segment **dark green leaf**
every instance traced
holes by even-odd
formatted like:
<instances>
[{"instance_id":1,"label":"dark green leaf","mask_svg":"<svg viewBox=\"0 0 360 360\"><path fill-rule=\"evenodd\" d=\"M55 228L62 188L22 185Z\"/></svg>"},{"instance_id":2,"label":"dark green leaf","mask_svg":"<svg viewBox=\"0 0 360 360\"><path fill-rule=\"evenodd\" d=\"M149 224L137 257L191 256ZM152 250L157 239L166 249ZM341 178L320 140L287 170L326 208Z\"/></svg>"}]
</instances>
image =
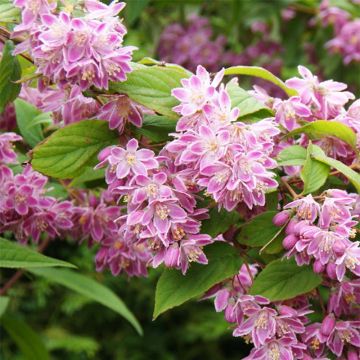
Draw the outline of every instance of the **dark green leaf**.
<instances>
[{"instance_id":1,"label":"dark green leaf","mask_svg":"<svg viewBox=\"0 0 360 360\"><path fill-rule=\"evenodd\" d=\"M42 131L41 124L33 124L34 120L42 113L39 110L29 103L25 101L20 99L16 99L15 103L14 101L15 106L17 122L20 132L26 142L32 147L36 146L40 142L44 139Z\"/></svg>"},{"instance_id":2,"label":"dark green leaf","mask_svg":"<svg viewBox=\"0 0 360 360\"><path fill-rule=\"evenodd\" d=\"M144 136L149 139L153 143L161 143L166 141L170 139L169 133L175 132L176 122L173 118L169 118L165 116L153 115L145 115L143 120L143 124L141 128L134 128L133 132L137 135Z\"/></svg>"},{"instance_id":3,"label":"dark green leaf","mask_svg":"<svg viewBox=\"0 0 360 360\"><path fill-rule=\"evenodd\" d=\"M303 167L301 171L300 176L304 184L303 194L308 194L314 192L324 185L329 175L330 167L322 162L316 160L311 157L313 145L310 143L307 150L307 156Z\"/></svg>"},{"instance_id":4,"label":"dark green leaf","mask_svg":"<svg viewBox=\"0 0 360 360\"><path fill-rule=\"evenodd\" d=\"M132 324L139 334L142 334L142 330L140 325L134 316L120 298L116 294L106 287L90 277L65 269L31 269L30 271L36 275L42 276L52 282L60 284L93 300L113 310L122 316Z\"/></svg>"},{"instance_id":5,"label":"dark green leaf","mask_svg":"<svg viewBox=\"0 0 360 360\"><path fill-rule=\"evenodd\" d=\"M46 349L42 339L37 332L30 328L29 325L19 318L7 312L1 319L1 323L4 328L17 345L23 354L25 359L30 360L46 360L50 359L49 353Z\"/></svg>"},{"instance_id":6,"label":"dark green leaf","mask_svg":"<svg viewBox=\"0 0 360 360\"><path fill-rule=\"evenodd\" d=\"M96 165L98 153L104 148L117 142L118 134L108 129L108 122L97 120L85 120L67 126L58 130L46 139L45 141L34 148L33 153L32 165L34 169L46 175L61 179L72 178L79 176L89 167Z\"/></svg>"},{"instance_id":7,"label":"dark green leaf","mask_svg":"<svg viewBox=\"0 0 360 360\"><path fill-rule=\"evenodd\" d=\"M189 72L178 66L167 65L163 66L153 65L155 66L139 66L127 75L127 79L125 82L111 83L110 88L112 91L126 94L133 100L159 113L176 119L177 115L171 109L178 104L177 99L171 95L171 90L177 87L181 87L180 79L189 77Z\"/></svg>"},{"instance_id":8,"label":"dark green leaf","mask_svg":"<svg viewBox=\"0 0 360 360\"><path fill-rule=\"evenodd\" d=\"M206 248L206 253L209 261L208 265L193 264L185 276L182 275L180 271L167 269L162 274L157 284L155 296L155 305L153 317L156 318L162 313L202 294L207 291L210 287L234 275L239 271L242 261L235 249L228 244L218 242Z\"/></svg>"},{"instance_id":9,"label":"dark green leaf","mask_svg":"<svg viewBox=\"0 0 360 360\"><path fill-rule=\"evenodd\" d=\"M9 303L10 302L10 298L5 296L0 296L0 319L6 311Z\"/></svg>"},{"instance_id":10,"label":"dark green leaf","mask_svg":"<svg viewBox=\"0 0 360 360\"><path fill-rule=\"evenodd\" d=\"M20 245L15 242L0 238L0 268L25 268L52 267L56 266L67 267L76 267L68 262L46 256L31 249L25 246Z\"/></svg>"},{"instance_id":11,"label":"dark green leaf","mask_svg":"<svg viewBox=\"0 0 360 360\"><path fill-rule=\"evenodd\" d=\"M268 264L264 270L262 270L255 280L250 290L250 294L263 296L267 298L271 301L278 301L290 299L308 292L320 285L322 281L322 277L319 275L314 273L310 266L298 266L294 259L287 260L285 259L278 259Z\"/></svg>"},{"instance_id":12,"label":"dark green leaf","mask_svg":"<svg viewBox=\"0 0 360 360\"><path fill-rule=\"evenodd\" d=\"M125 17L127 24L132 25L138 18L141 14L141 12L145 9L149 2L149 0L133 0L131 1L127 1L127 4L125 10Z\"/></svg>"},{"instance_id":13,"label":"dark green leaf","mask_svg":"<svg viewBox=\"0 0 360 360\"><path fill-rule=\"evenodd\" d=\"M248 222L239 227L237 238L236 238L239 243L250 247L266 247L264 249L266 253L276 253L282 250L281 239L280 235L282 229L274 225L272 221L273 217L277 214L277 211L267 211L256 216ZM279 241L275 241L278 237Z\"/></svg>"},{"instance_id":14,"label":"dark green leaf","mask_svg":"<svg viewBox=\"0 0 360 360\"><path fill-rule=\"evenodd\" d=\"M356 135L354 131L349 127L341 122L336 121L320 120L316 120L318 121L311 122L301 127L294 130L287 134L287 138L288 137L303 133L307 134L311 139L316 139L331 136L340 139L351 146L354 149L356 149Z\"/></svg>"},{"instance_id":15,"label":"dark green leaf","mask_svg":"<svg viewBox=\"0 0 360 360\"><path fill-rule=\"evenodd\" d=\"M293 145L288 147L283 150L278 154L277 161L279 166L300 166L304 164L306 159L306 155L307 153L306 149L299 145Z\"/></svg>"},{"instance_id":16,"label":"dark green leaf","mask_svg":"<svg viewBox=\"0 0 360 360\"><path fill-rule=\"evenodd\" d=\"M96 170L92 167L86 167L81 175L75 178L74 179L70 184L70 186L77 186L77 185L91 181L102 179L105 177L105 169L96 169Z\"/></svg>"},{"instance_id":17,"label":"dark green leaf","mask_svg":"<svg viewBox=\"0 0 360 360\"><path fill-rule=\"evenodd\" d=\"M6 105L16 99L21 89L21 85L13 83L21 78L21 69L17 58L12 55L12 52L14 48L12 41L7 41L4 45L2 52L2 57L0 63L0 114L2 113ZM0 7L0 23L2 14L1 11L1 4Z\"/></svg>"},{"instance_id":18,"label":"dark green leaf","mask_svg":"<svg viewBox=\"0 0 360 360\"><path fill-rule=\"evenodd\" d=\"M201 231L203 233L209 234L210 236L214 237L227 231L232 225L236 225L239 221L240 217L239 213L235 211L229 212L223 209L219 211L217 208L212 208L209 213L210 217L202 222Z\"/></svg>"}]
</instances>

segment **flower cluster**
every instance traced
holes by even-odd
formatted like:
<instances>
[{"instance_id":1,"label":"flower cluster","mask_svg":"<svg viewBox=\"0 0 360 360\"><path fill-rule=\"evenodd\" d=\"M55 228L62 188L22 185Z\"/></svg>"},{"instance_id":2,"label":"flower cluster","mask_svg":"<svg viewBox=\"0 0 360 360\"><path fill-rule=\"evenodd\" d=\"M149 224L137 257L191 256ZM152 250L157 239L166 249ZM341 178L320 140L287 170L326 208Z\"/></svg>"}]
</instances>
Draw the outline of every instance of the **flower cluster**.
<instances>
[{"instance_id":1,"label":"flower cluster","mask_svg":"<svg viewBox=\"0 0 360 360\"><path fill-rule=\"evenodd\" d=\"M347 270L360 277L360 251L359 242L354 242L350 239L356 236L356 231L355 227L358 223L358 215L354 215L355 204L360 201L359 196L354 194L348 194L344 191L335 189L331 189L326 191L322 204L319 204L310 194L304 198L298 199L288 204L284 207L284 211L279 213L274 219L274 223L279 226L283 225L292 217L285 230L287 235L283 241L284 248L289 252L285 253L287 257L295 256L298 265L309 264L312 259L314 272L320 273L326 271L327 275L332 279L343 280Z\"/></svg>"},{"instance_id":2,"label":"flower cluster","mask_svg":"<svg viewBox=\"0 0 360 360\"><path fill-rule=\"evenodd\" d=\"M196 209L196 200L186 184L177 174L177 170L170 159L164 155L156 157L150 149L138 149L138 143L136 139L131 139L124 148L115 146L104 149L99 156L101 161L97 167L108 165L106 172L106 180L109 186L109 191L125 204L126 212L116 220L120 225L118 237L109 242L102 243L102 247L97 256L97 265L99 269L109 266L112 271L116 273L120 262L122 267L133 266L140 268L148 263L155 267L163 263L168 267L174 267L186 272L190 262L208 263L202 248L213 241L210 236L199 234L200 228L200 220L205 218L207 209ZM130 248L139 265L134 264L133 260L128 254Z\"/></svg>"},{"instance_id":3,"label":"flower cluster","mask_svg":"<svg viewBox=\"0 0 360 360\"><path fill-rule=\"evenodd\" d=\"M259 87L255 86L255 91L251 92L254 96L274 110L275 114L275 120L281 127L285 133L300 127L308 122L319 120L324 120L341 122L353 129L357 135L359 145L360 143L360 130L358 115L360 105L359 101L355 101L348 109L344 108L347 103L355 98L354 94L346 90L346 84L331 80L327 80L322 82L304 66L297 67L302 78L294 77L286 81L286 85L298 91L298 96L292 96L286 100L269 97L265 91ZM346 142L334 137L329 136L316 140L312 142L321 147L327 155L340 160L349 165L351 165L356 159L355 151ZM277 144L274 155L284 148L294 144L294 141L285 140L281 139ZM296 142L302 146L306 147L309 139L304 133ZM291 174L294 174L294 169L289 169Z\"/></svg>"},{"instance_id":4,"label":"flower cluster","mask_svg":"<svg viewBox=\"0 0 360 360\"><path fill-rule=\"evenodd\" d=\"M334 33L335 37L331 40L327 42L325 46L334 53L339 53L343 55L343 60L344 64L348 64L352 62L360 62L360 38L359 34L360 30L360 19L351 19L351 15L346 11L335 6L331 6L328 0L323 0L320 6L319 18L324 26L332 25L334 29Z\"/></svg>"},{"instance_id":5,"label":"flower cluster","mask_svg":"<svg viewBox=\"0 0 360 360\"><path fill-rule=\"evenodd\" d=\"M78 85L82 91L93 85L107 89L109 81L124 81L127 73L131 71L130 62L132 53L135 48L130 46L122 46L123 37L127 32L117 15L126 4L113 2L108 6L96 0L86 0L82 9L84 17L72 17L70 8L64 8L59 14L55 13L56 7L56 2L49 2L45 0L35 0L29 1L15 0L14 4L22 9L22 23L15 28L13 37L26 36L26 40L17 46L15 53L20 53L26 51L31 55L37 68L37 72L45 76L61 87L66 87L69 83Z\"/></svg>"},{"instance_id":6,"label":"flower cluster","mask_svg":"<svg viewBox=\"0 0 360 360\"><path fill-rule=\"evenodd\" d=\"M233 336L244 338L246 342L250 342L255 346L246 360L264 359L283 359L306 358L306 345L302 343L301 337L305 332L306 328L305 326L309 321L306 315L312 312L309 309L310 304L303 296L296 299L290 304L281 303L273 304L267 299L261 296L252 296L247 293L252 284L253 279L259 271L255 265L242 265L238 274L231 278L226 280L210 289L205 296L205 298L215 296L215 308L217 312L224 311L226 321L232 324L234 328L233 332Z\"/></svg>"},{"instance_id":7,"label":"flower cluster","mask_svg":"<svg viewBox=\"0 0 360 360\"><path fill-rule=\"evenodd\" d=\"M223 55L225 51L226 37L220 36L212 40L213 31L208 19L204 17L199 17L194 15L190 17L186 26L176 23L172 23L164 29L160 37L157 52L161 60L182 65L192 71L195 70L197 65L201 64L212 71L217 71L222 62Z\"/></svg>"},{"instance_id":8,"label":"flower cluster","mask_svg":"<svg viewBox=\"0 0 360 360\"><path fill-rule=\"evenodd\" d=\"M277 182L273 179L274 175L270 170L276 167L276 162L270 157L274 144L273 137L280 132L271 119L266 119L250 125L240 122L235 122L241 111L237 108L231 109L231 102L227 90L223 85L219 86L224 72L219 72L212 81L205 68L198 66L196 74L187 79L182 80L183 88L173 89L173 95L182 102L173 109L181 115L176 128L178 133L174 134L175 139L165 146L165 150L170 153L176 166L182 168L178 175L186 178L213 198L220 208L224 207L228 212L234 209L241 203L245 203L251 210L255 205L263 206L265 202L265 192L277 187ZM237 86L236 82L231 82L228 86Z\"/></svg>"}]
</instances>

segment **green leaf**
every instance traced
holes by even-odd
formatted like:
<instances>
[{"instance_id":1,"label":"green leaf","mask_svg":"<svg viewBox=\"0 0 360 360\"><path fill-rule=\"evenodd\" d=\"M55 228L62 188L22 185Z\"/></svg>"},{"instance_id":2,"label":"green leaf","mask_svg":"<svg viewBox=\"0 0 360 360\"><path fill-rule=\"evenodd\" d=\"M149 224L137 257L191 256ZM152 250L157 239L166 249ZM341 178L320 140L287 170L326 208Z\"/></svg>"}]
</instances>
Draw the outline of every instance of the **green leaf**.
<instances>
[{"instance_id":1,"label":"green leaf","mask_svg":"<svg viewBox=\"0 0 360 360\"><path fill-rule=\"evenodd\" d=\"M6 311L9 303L10 302L10 298L5 296L0 296L0 319Z\"/></svg>"},{"instance_id":2,"label":"green leaf","mask_svg":"<svg viewBox=\"0 0 360 360\"><path fill-rule=\"evenodd\" d=\"M125 10L126 17L125 15L126 23L130 25L131 25L138 19L141 14L141 12L145 9L149 2L149 0L135 0L131 1L128 1Z\"/></svg>"},{"instance_id":3,"label":"green leaf","mask_svg":"<svg viewBox=\"0 0 360 360\"><path fill-rule=\"evenodd\" d=\"M93 166L97 164L97 154L104 148L117 142L118 134L108 129L108 122L97 120L85 120L67 126L56 131L43 142L34 148L33 153L32 165L34 169L48 176L62 179L73 178L82 174L89 166Z\"/></svg>"},{"instance_id":4,"label":"green leaf","mask_svg":"<svg viewBox=\"0 0 360 360\"><path fill-rule=\"evenodd\" d=\"M11 0L0 0L0 23L15 23L19 22L20 9L15 7L12 2Z\"/></svg>"},{"instance_id":5,"label":"green leaf","mask_svg":"<svg viewBox=\"0 0 360 360\"><path fill-rule=\"evenodd\" d=\"M155 296L155 305L153 317L154 319L164 312L200 295L207 291L210 287L234 275L239 271L242 261L235 249L227 244L219 242L206 247L206 253L209 262L207 265L193 264L184 277L179 270L175 270L165 269L158 281Z\"/></svg>"},{"instance_id":6,"label":"green leaf","mask_svg":"<svg viewBox=\"0 0 360 360\"><path fill-rule=\"evenodd\" d=\"M225 69L225 75L243 75L261 78L270 82L276 85L282 89L287 95L292 96L297 96L297 91L286 86L286 84L280 79L267 70L263 68L255 66L234 66L229 68Z\"/></svg>"},{"instance_id":7,"label":"green leaf","mask_svg":"<svg viewBox=\"0 0 360 360\"><path fill-rule=\"evenodd\" d=\"M238 107L240 111L239 117L247 116L255 113L261 110L267 111L267 116L272 116L272 111L259 101L251 95L245 90L240 87L237 82L237 79L232 79L226 86L226 90L227 90L231 100L232 107Z\"/></svg>"},{"instance_id":8,"label":"green leaf","mask_svg":"<svg viewBox=\"0 0 360 360\"><path fill-rule=\"evenodd\" d=\"M12 41L6 41L3 48L2 53L2 57L0 63L0 114L3 112L6 105L16 99L21 89L21 85L13 83L21 77L21 69L17 58L12 55L14 48ZM1 9L0 7L0 18L1 16Z\"/></svg>"},{"instance_id":9,"label":"green leaf","mask_svg":"<svg viewBox=\"0 0 360 360\"><path fill-rule=\"evenodd\" d=\"M26 142L32 147L36 146L40 142L44 139L42 131L41 124L33 125L33 121L42 113L31 104L25 101L20 99L16 99L14 103L16 112L17 124L19 128L21 134Z\"/></svg>"},{"instance_id":10,"label":"green leaf","mask_svg":"<svg viewBox=\"0 0 360 360\"><path fill-rule=\"evenodd\" d=\"M178 104L178 100L171 95L171 90L181 86L180 80L189 77L189 72L178 66L167 65L163 66L153 65L155 66L141 66L134 69L131 73L127 74L127 80L124 82L110 83L110 90L120 93L125 93L133 100L155 111L160 114L169 116L176 119L178 117L171 109Z\"/></svg>"},{"instance_id":11,"label":"green leaf","mask_svg":"<svg viewBox=\"0 0 360 360\"><path fill-rule=\"evenodd\" d=\"M49 267L59 266L64 267L75 267L73 264L57 259L46 256L31 249L25 246L20 245L15 242L0 238L0 268L23 268L30 269L28 268Z\"/></svg>"},{"instance_id":12,"label":"green leaf","mask_svg":"<svg viewBox=\"0 0 360 360\"><path fill-rule=\"evenodd\" d=\"M87 276L65 269L30 269L31 272L36 275L42 276L51 281L62 285L89 298L90 299L99 303L107 307L116 312L129 321L140 335L142 334L142 328L134 316L123 302L114 292L95 280Z\"/></svg>"},{"instance_id":13,"label":"green leaf","mask_svg":"<svg viewBox=\"0 0 360 360\"><path fill-rule=\"evenodd\" d=\"M223 209L219 211L217 208L212 208L209 213L209 219L203 220L201 227L201 232L208 234L213 237L215 237L220 234L226 232L231 226L236 224L239 222L240 216L238 212L234 211L229 212Z\"/></svg>"},{"instance_id":14,"label":"green leaf","mask_svg":"<svg viewBox=\"0 0 360 360\"><path fill-rule=\"evenodd\" d=\"M240 244L245 245L251 247L264 247L265 252L271 254L280 252L283 249L281 244L282 238L279 236L282 230L282 229L274 225L272 221L274 216L279 212L277 211L268 211L258 215L253 218L248 222L240 226L236 239ZM280 241L275 241L278 237Z\"/></svg>"},{"instance_id":15,"label":"green leaf","mask_svg":"<svg viewBox=\"0 0 360 360\"><path fill-rule=\"evenodd\" d=\"M250 290L250 294L263 296L267 298L271 301L278 301L290 299L308 292L320 285L322 281L322 277L319 275L314 273L310 266L298 266L294 259L287 260L279 259L268 264L260 273L256 278Z\"/></svg>"},{"instance_id":16,"label":"green leaf","mask_svg":"<svg viewBox=\"0 0 360 360\"><path fill-rule=\"evenodd\" d=\"M34 126L45 124L45 125L49 125L53 123L52 117L52 113L51 112L47 112L45 113L41 113L34 118L26 127L26 129L29 129Z\"/></svg>"},{"instance_id":17,"label":"green leaf","mask_svg":"<svg viewBox=\"0 0 360 360\"><path fill-rule=\"evenodd\" d=\"M317 160L337 170L350 180L356 189L359 194L360 192L360 174L356 172L346 165L339 161L332 158L328 157L320 147L313 145L312 150L312 158Z\"/></svg>"},{"instance_id":18,"label":"green leaf","mask_svg":"<svg viewBox=\"0 0 360 360\"><path fill-rule=\"evenodd\" d=\"M69 186L77 186L77 185L91 181L102 179L105 177L105 169L96 169L96 170L92 167L86 167L81 175L73 179Z\"/></svg>"},{"instance_id":19,"label":"green leaf","mask_svg":"<svg viewBox=\"0 0 360 360\"><path fill-rule=\"evenodd\" d=\"M50 358L48 351L46 349L42 339L37 332L30 328L29 325L15 315L7 313L1 318L1 323L7 332L17 345L23 354L25 359L30 360L49 360Z\"/></svg>"},{"instance_id":20,"label":"green leaf","mask_svg":"<svg viewBox=\"0 0 360 360\"><path fill-rule=\"evenodd\" d=\"M288 133L285 137L291 137L295 135L304 133L308 135L312 139L316 139L330 136L335 137L343 141L349 145L356 151L356 141L357 141L355 132L348 126L340 122L336 121L318 120L307 124Z\"/></svg>"},{"instance_id":21,"label":"green leaf","mask_svg":"<svg viewBox=\"0 0 360 360\"><path fill-rule=\"evenodd\" d=\"M322 162L316 160L311 157L313 145L310 143L307 149L307 154L305 162L300 174L300 176L304 184L303 194L308 194L314 192L324 185L329 175L330 167Z\"/></svg>"},{"instance_id":22,"label":"green leaf","mask_svg":"<svg viewBox=\"0 0 360 360\"><path fill-rule=\"evenodd\" d=\"M144 136L149 139L153 143L160 143L170 140L169 133L175 132L176 125L176 121L172 118L168 118L167 116L151 115L145 115L143 120L143 124L141 128L134 127L133 132L138 136Z\"/></svg>"},{"instance_id":23,"label":"green leaf","mask_svg":"<svg viewBox=\"0 0 360 360\"><path fill-rule=\"evenodd\" d=\"M288 147L283 150L278 154L277 161L279 166L300 166L304 164L306 159L307 152L305 148L299 145L293 145Z\"/></svg>"}]
</instances>

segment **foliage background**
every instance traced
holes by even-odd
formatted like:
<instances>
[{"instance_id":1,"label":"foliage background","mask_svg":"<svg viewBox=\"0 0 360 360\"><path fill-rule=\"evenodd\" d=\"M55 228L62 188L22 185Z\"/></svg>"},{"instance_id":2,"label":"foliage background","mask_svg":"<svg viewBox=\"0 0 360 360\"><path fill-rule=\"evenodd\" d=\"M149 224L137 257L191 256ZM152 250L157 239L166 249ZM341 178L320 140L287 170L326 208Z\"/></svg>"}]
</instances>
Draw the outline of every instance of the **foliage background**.
<instances>
[{"instance_id":1,"label":"foliage background","mask_svg":"<svg viewBox=\"0 0 360 360\"><path fill-rule=\"evenodd\" d=\"M72 241L55 241L46 249L47 255L66 260L77 265L82 273L92 277L103 283L120 296L133 312L144 328L144 337L138 336L130 325L114 312L79 295L52 284L41 278L26 275L7 293L11 298L10 309L24 319L44 340L54 359L127 359L136 360L155 358L161 360L184 359L240 359L248 353L248 346L239 339L233 338L222 314L215 313L212 302L191 302L160 316L156 321L152 321L155 287L160 272L155 270L150 272L149 278L130 279L120 276L115 278L109 273L95 273L93 261L95 249L89 249ZM353 74L359 74L360 68L358 64L345 67L339 55L329 55L323 45L330 37L331 29L308 29L308 23L319 3L315 0L207 0L129 0L123 17L128 29L126 43L138 46L140 50L136 52L134 61L146 56L156 57L156 48L161 31L170 22L183 22L191 12L209 17L216 33L226 35L229 48L239 53L254 40L249 29L253 22L259 20L271 23L272 31L271 36L284 46L282 79L295 75L297 64L303 64L316 71L322 71L325 77L352 84L353 90L359 95L359 82ZM22 355L7 334L1 329L0 359L22 359ZM284 26L281 22L280 11L290 5L299 9L297 16ZM319 61L317 65L310 64L302 45L309 40L315 47ZM2 283L14 273L10 270L1 270ZM342 6L347 1L335 1Z\"/></svg>"}]
</instances>

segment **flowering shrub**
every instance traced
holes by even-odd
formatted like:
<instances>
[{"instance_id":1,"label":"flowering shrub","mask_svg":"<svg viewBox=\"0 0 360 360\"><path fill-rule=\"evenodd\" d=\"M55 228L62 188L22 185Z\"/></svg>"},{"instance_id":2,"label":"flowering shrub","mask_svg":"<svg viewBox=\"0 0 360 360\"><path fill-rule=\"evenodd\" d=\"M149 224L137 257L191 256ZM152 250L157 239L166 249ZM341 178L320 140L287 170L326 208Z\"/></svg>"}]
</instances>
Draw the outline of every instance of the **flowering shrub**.
<instances>
[{"instance_id":1,"label":"flowering shrub","mask_svg":"<svg viewBox=\"0 0 360 360\"><path fill-rule=\"evenodd\" d=\"M0 194L1 268L21 268L66 286L120 313L141 333L140 324L113 292L73 270L48 268L53 266L74 267L70 263L42 255L50 241L65 240L96 248L95 264L97 272L111 270L113 276L146 277L149 271L162 265L163 271L156 288L154 317L195 297L214 298L215 312L222 312L235 337L240 337L253 346L246 359L325 359L336 357L352 360L360 358L360 320L358 311L360 296L360 256L359 227L360 205L360 102L344 83L321 79L304 66L298 66L298 73L284 82L266 69L239 64L210 74L203 65L196 66L193 73L180 66L147 59L144 64L131 61L135 47L122 45L127 30L117 15L126 4L116 2L106 5L96 0L71 5L40 0L14 0L21 13L21 21L11 32L4 28L0 36L4 44L0 66L1 111L0 158ZM184 38L176 50L179 61L194 67L188 58L182 60L183 48L196 35L200 37L196 64L214 44L221 46L221 39L212 44L207 42L211 34L206 22L194 22L188 29L175 26L163 36L161 52L165 54L177 31ZM260 78L277 88L278 97L256 84L251 92L242 89L236 76L243 75ZM344 35L353 32L337 20L337 37L327 45L331 48ZM356 60L356 52L344 46L344 63ZM0 291L4 295L23 272L19 272ZM14 322L5 314L4 327L11 333ZM206 64L213 68L219 61L207 58ZM320 15L325 22L328 16L322 8ZM36 253L28 244L39 245ZM349 17L336 12L346 22Z\"/></svg>"}]
</instances>

